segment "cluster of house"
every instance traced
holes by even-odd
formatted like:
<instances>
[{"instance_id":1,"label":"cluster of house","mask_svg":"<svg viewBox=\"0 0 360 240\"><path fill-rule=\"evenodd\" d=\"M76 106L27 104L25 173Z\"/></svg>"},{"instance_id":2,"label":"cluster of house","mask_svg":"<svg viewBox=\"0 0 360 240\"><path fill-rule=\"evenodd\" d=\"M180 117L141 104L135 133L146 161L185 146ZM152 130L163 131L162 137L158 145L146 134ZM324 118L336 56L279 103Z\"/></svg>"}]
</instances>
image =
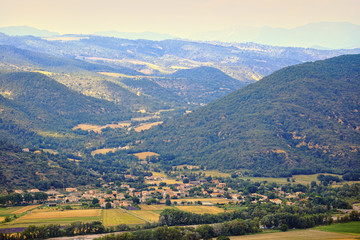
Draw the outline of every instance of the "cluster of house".
<instances>
[{"instance_id":1,"label":"cluster of house","mask_svg":"<svg viewBox=\"0 0 360 240\"><path fill-rule=\"evenodd\" d=\"M205 190L202 185L208 180L190 181L186 183L179 181L169 187L161 184L165 179L161 177L153 176L145 177L146 182L150 187L146 190L141 191L126 184L120 186L123 191L119 192L115 190L114 183L103 184L103 188L107 188L107 192L96 190L80 191L76 188L66 188L64 192L60 192L54 189L44 192L49 195L47 201L50 206L54 206L59 203L76 203L82 200L89 200L98 199L100 206L105 208L107 203L109 202L112 208L125 207L130 207L133 203L132 198L128 197L137 197L140 203L145 203L148 199L157 198L160 203L165 203L165 198L178 199L181 201L182 198L191 197L190 193L192 189L196 188L196 195L200 195L202 197L221 198L225 197L234 201L243 202L244 198L241 193L235 192L229 187L226 186L226 183L221 182L217 179L210 181L216 187L211 187ZM267 196L255 193L249 195L254 199L252 203L269 201L277 204L281 204L284 202L288 205L292 205L295 204L289 200L292 199L299 199L306 202L307 198L301 199L303 192L297 192L293 194L286 193L280 189L275 188L278 198L270 199ZM37 189L32 189L28 191L34 193L40 191ZM22 193L21 189L14 192ZM133 178L130 174L127 178Z\"/></svg>"}]
</instances>

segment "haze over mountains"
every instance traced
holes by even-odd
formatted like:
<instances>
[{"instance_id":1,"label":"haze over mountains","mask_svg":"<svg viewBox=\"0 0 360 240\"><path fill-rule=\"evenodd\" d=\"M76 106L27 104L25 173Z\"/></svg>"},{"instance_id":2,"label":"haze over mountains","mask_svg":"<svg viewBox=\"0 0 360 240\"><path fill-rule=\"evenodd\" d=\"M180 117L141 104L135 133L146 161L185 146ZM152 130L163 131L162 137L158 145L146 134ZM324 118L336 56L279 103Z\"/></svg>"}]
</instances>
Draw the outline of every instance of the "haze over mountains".
<instances>
[{"instance_id":1,"label":"haze over mountains","mask_svg":"<svg viewBox=\"0 0 360 240\"><path fill-rule=\"evenodd\" d=\"M167 40L159 41L122 39L118 38L86 35L71 35L44 37L26 36L10 36L0 33L0 131L6 140L21 146L33 146L54 151L81 159L93 160L92 151L97 149L131 147L131 151L151 150L160 154L160 161L164 164L192 163L213 168L245 168L259 175L276 175L288 176L295 172L324 171L344 173L358 163L358 115L354 113L358 105L358 55L341 57L313 63L308 63L275 71L288 66L325 59L339 55L360 53L360 49L323 50L274 46L248 43L203 42L179 40ZM128 129L108 130L98 133L72 129L79 124L92 124L100 127L120 123L132 124ZM131 130L146 123L160 123L166 122L145 135ZM122 157L127 159L128 153L120 150ZM195 110L194 114L183 115Z\"/></svg>"},{"instance_id":2,"label":"haze over mountains","mask_svg":"<svg viewBox=\"0 0 360 240\"><path fill-rule=\"evenodd\" d=\"M144 39L156 41L178 38L206 41L215 41L243 43L250 42L269 45L287 47L298 47L322 49L350 49L360 47L360 26L351 23L343 22L316 22L288 29L284 28L277 28L265 26L261 27L252 27L242 26L214 31L200 32L187 37L175 36L168 34L152 32L148 31L135 33L136 32L104 31L98 31L90 34L96 35L136 40L139 39ZM61 35L58 33L26 26L12 26L10 27L4 27L0 28L0 32L4 33L11 36L20 36L31 35L41 37L48 37Z\"/></svg>"}]
</instances>

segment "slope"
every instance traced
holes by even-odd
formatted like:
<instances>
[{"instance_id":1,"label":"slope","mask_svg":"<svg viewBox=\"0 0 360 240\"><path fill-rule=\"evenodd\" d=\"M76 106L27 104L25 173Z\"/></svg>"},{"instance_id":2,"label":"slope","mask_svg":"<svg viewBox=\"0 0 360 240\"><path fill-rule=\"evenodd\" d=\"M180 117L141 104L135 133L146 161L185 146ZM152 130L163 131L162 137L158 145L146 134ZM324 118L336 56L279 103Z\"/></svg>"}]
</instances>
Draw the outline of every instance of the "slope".
<instances>
[{"instance_id":1,"label":"slope","mask_svg":"<svg viewBox=\"0 0 360 240\"><path fill-rule=\"evenodd\" d=\"M74 162L70 162L65 158L57 156L41 153L23 152L20 148L0 140L0 189L25 189L38 188L42 190L47 190L52 186L58 188L90 184L94 182L96 178L85 169L79 166Z\"/></svg>"},{"instance_id":2,"label":"slope","mask_svg":"<svg viewBox=\"0 0 360 240\"><path fill-rule=\"evenodd\" d=\"M327 172L340 172L360 167L360 55L346 55L326 60L307 63L290 67L280 70L256 83L247 86L203 107L194 113L166 123L149 131L146 136L146 141L141 147L162 154L164 164L173 164L188 163L205 165L211 168L234 169L250 169L257 175L287 176L292 173Z\"/></svg>"},{"instance_id":3,"label":"slope","mask_svg":"<svg viewBox=\"0 0 360 240\"><path fill-rule=\"evenodd\" d=\"M20 125L52 130L69 129L75 124L82 122L105 123L112 121L118 121L129 117L129 112L110 102L82 95L69 89L63 85L48 77L40 73L26 72L14 72L10 73L4 73L0 74L0 94L5 98L0 98L1 108L1 118L14 121Z\"/></svg>"}]
</instances>

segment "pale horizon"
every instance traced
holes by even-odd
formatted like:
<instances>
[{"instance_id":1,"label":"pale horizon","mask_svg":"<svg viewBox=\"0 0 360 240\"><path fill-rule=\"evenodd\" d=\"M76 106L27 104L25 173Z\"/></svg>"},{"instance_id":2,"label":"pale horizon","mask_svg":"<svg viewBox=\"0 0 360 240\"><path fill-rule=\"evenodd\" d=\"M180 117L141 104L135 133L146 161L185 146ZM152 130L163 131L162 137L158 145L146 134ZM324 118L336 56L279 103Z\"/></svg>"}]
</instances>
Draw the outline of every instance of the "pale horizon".
<instances>
[{"instance_id":1,"label":"pale horizon","mask_svg":"<svg viewBox=\"0 0 360 240\"><path fill-rule=\"evenodd\" d=\"M332 0L319 0L315 1L305 0L202 0L193 1L187 0L182 1L156 0L151 1L145 0L124 1L108 0L103 1L93 0L65 0L61 1L37 0L30 1L24 0L2 0L2 6L0 10L0 27L17 26L27 26L57 32L61 34L90 34L101 31L112 31L137 33L146 32L154 32L186 38L196 33L221 30L239 27L261 27L284 28L289 29L317 22L345 22L360 25L360 0L346 0L342 1Z\"/></svg>"}]
</instances>

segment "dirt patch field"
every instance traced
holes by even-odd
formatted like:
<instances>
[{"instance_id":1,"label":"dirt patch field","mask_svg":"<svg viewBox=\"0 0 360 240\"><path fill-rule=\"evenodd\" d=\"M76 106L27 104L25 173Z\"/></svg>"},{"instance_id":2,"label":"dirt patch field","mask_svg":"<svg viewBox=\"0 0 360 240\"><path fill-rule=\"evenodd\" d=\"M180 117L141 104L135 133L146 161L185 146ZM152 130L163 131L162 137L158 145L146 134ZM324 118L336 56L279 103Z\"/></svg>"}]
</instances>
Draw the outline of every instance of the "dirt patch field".
<instances>
[{"instance_id":1,"label":"dirt patch field","mask_svg":"<svg viewBox=\"0 0 360 240\"><path fill-rule=\"evenodd\" d=\"M92 217L101 216L101 209L90 209L88 210L79 210L59 211L50 211L48 212L44 211L34 212L30 214L24 216L18 219L40 219L59 218L67 218L86 217Z\"/></svg>"},{"instance_id":2,"label":"dirt patch field","mask_svg":"<svg viewBox=\"0 0 360 240\"><path fill-rule=\"evenodd\" d=\"M162 121L158 121L160 122L156 122L145 124L135 128L133 129L137 132L140 132L146 130L147 130L155 126L159 125L163 123Z\"/></svg>"},{"instance_id":3,"label":"dirt patch field","mask_svg":"<svg viewBox=\"0 0 360 240\"><path fill-rule=\"evenodd\" d=\"M142 152L133 154L134 155L139 158L139 159L144 160L148 157L155 156L159 156L159 154L152 152Z\"/></svg>"},{"instance_id":4,"label":"dirt patch field","mask_svg":"<svg viewBox=\"0 0 360 240\"><path fill-rule=\"evenodd\" d=\"M97 133L101 133L102 129L109 127L113 129L118 128L122 128L129 127L130 125L130 123L126 123L125 122L121 123L113 124L108 124L103 126L87 124L80 124L74 127L73 126L73 130L82 129L80 130L89 131L93 131Z\"/></svg>"}]
</instances>

